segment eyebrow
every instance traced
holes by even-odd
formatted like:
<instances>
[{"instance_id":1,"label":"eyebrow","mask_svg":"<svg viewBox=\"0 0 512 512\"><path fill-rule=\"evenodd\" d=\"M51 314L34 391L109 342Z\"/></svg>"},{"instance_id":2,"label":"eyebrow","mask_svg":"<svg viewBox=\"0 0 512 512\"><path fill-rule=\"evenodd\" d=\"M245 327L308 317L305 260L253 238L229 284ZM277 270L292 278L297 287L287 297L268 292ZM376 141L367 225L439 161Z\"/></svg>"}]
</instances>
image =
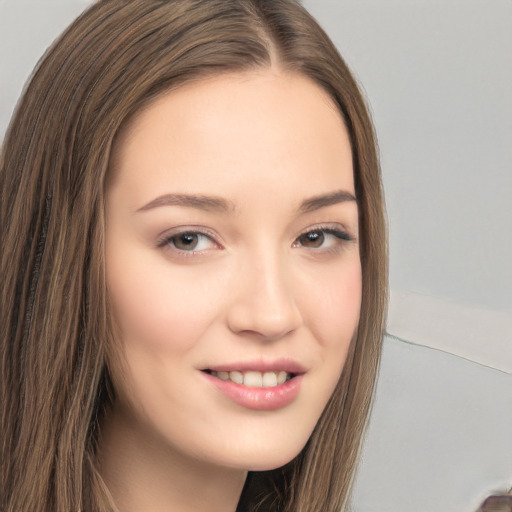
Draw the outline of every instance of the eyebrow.
<instances>
[{"instance_id":1,"label":"eyebrow","mask_svg":"<svg viewBox=\"0 0 512 512\"><path fill-rule=\"evenodd\" d=\"M334 192L320 195L304 200L299 207L299 212L303 214L312 212L325 207L349 201L356 201L356 197L350 192L342 190L339 190Z\"/></svg>"},{"instance_id":2,"label":"eyebrow","mask_svg":"<svg viewBox=\"0 0 512 512\"><path fill-rule=\"evenodd\" d=\"M192 194L166 194L156 198L137 210L137 212L147 211L155 208L167 206L177 206L193 208L210 212L214 212L227 213L236 210L236 206L232 202L220 197Z\"/></svg>"},{"instance_id":3,"label":"eyebrow","mask_svg":"<svg viewBox=\"0 0 512 512\"><path fill-rule=\"evenodd\" d=\"M226 213L237 211L236 205L232 202L221 197L192 194L164 194L151 201L137 210L137 212L142 212L165 206L177 206L193 208L209 212ZM303 214L312 212L325 207L349 201L356 201L356 197L351 193L347 191L341 190L312 197L305 200L301 203L298 209L299 213Z\"/></svg>"}]
</instances>

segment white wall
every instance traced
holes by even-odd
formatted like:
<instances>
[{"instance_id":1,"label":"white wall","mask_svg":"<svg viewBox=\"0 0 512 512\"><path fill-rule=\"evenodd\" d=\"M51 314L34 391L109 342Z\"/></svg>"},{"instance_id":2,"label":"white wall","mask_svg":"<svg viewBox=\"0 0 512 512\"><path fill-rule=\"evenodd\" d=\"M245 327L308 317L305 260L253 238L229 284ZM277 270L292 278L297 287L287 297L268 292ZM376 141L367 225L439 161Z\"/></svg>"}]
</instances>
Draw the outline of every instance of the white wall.
<instances>
[{"instance_id":1,"label":"white wall","mask_svg":"<svg viewBox=\"0 0 512 512\"><path fill-rule=\"evenodd\" d=\"M508 0L307 0L303 2L326 29L365 88L379 136L390 226L391 282L392 298L379 385L354 497L354 512L470 512L488 491L510 489L512 479L512 215L512 3ZM0 0L0 138L4 131L21 88L41 54L59 32L90 2L82 0Z\"/></svg>"}]
</instances>

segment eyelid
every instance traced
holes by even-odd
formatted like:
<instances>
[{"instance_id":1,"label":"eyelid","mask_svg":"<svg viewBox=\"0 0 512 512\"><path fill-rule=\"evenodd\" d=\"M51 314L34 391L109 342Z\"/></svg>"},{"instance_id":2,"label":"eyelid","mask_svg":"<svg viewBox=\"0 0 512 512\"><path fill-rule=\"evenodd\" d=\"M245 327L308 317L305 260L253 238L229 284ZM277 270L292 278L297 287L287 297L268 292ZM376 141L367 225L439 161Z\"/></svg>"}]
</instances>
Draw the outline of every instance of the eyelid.
<instances>
[{"instance_id":1,"label":"eyelid","mask_svg":"<svg viewBox=\"0 0 512 512\"><path fill-rule=\"evenodd\" d=\"M339 236L340 242L357 242L357 237L353 234L351 230L341 223L337 222L330 223L322 223L310 226L305 229L301 231L295 236L294 243L302 236L312 232L319 231L336 236L338 234L342 234L343 238Z\"/></svg>"}]
</instances>

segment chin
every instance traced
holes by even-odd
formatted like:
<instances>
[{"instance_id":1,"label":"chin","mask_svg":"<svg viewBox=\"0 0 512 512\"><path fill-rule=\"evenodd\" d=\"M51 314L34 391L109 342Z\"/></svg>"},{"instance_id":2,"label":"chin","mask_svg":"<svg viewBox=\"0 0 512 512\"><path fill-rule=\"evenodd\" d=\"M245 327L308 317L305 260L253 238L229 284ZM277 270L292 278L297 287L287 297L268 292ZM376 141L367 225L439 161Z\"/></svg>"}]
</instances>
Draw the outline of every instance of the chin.
<instances>
[{"instance_id":1,"label":"chin","mask_svg":"<svg viewBox=\"0 0 512 512\"><path fill-rule=\"evenodd\" d=\"M244 468L248 471L256 472L269 471L277 469L284 466L293 460L300 452L300 449L298 452L294 452L292 456L282 457L275 457L269 456L267 459L258 461L247 465L248 467Z\"/></svg>"},{"instance_id":2,"label":"chin","mask_svg":"<svg viewBox=\"0 0 512 512\"><path fill-rule=\"evenodd\" d=\"M267 471L276 469L287 464L295 458L303 449L310 437L310 432L294 433L292 428L287 430L284 435L268 435L260 436L258 431L235 439L231 437L230 441L224 445L223 453L211 453L210 460L215 464L248 471Z\"/></svg>"}]
</instances>

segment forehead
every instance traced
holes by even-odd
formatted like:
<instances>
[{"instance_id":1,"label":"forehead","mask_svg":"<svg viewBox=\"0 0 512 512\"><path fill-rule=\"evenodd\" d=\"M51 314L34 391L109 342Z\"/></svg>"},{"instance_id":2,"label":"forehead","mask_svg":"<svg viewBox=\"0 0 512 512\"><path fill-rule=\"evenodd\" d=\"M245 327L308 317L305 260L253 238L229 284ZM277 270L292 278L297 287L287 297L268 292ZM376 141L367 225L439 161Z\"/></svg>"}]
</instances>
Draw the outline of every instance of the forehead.
<instances>
[{"instance_id":1,"label":"forehead","mask_svg":"<svg viewBox=\"0 0 512 512\"><path fill-rule=\"evenodd\" d=\"M339 110L327 92L307 77L268 69L213 77L189 84L165 94L154 101L131 120L118 136L113 153L113 181L124 180L149 195L163 192L161 188L184 189L194 188L200 192L215 191L222 194L242 182L246 188L264 179L271 185L280 189L286 184L291 191L297 182L306 180L311 190L309 195L324 193L326 187L353 191L352 156L348 134Z\"/></svg>"}]
</instances>

